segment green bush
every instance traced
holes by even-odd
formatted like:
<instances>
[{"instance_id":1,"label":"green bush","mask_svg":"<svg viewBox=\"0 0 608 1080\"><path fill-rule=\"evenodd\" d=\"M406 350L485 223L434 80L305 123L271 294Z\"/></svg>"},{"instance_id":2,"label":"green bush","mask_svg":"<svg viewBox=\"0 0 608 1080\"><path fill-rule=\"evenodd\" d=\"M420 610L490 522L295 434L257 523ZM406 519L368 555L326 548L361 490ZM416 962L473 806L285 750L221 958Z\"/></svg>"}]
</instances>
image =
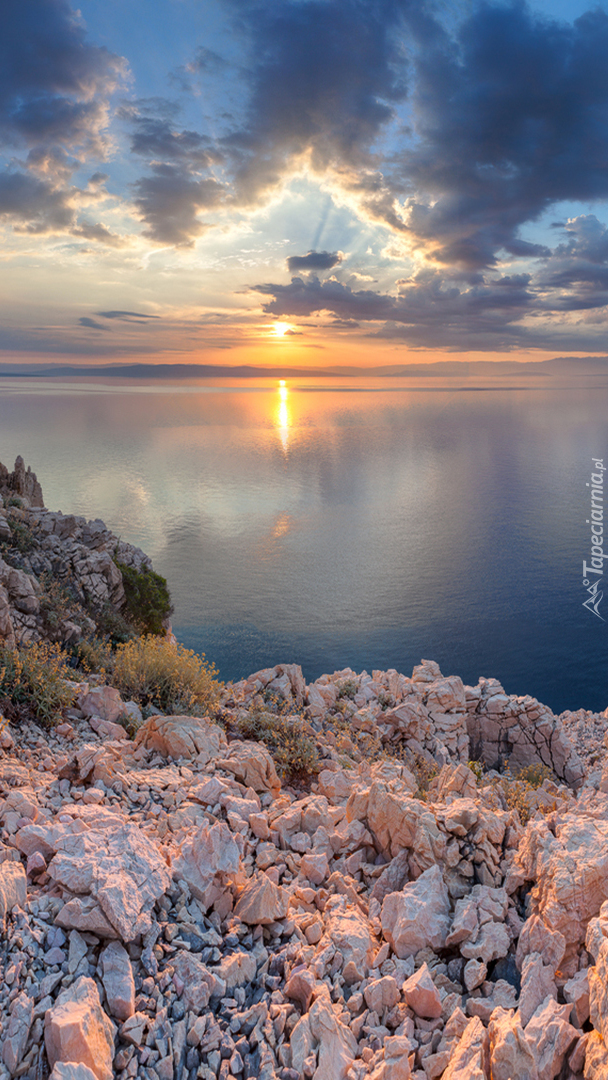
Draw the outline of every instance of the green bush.
<instances>
[{"instance_id":1,"label":"green bush","mask_svg":"<svg viewBox=\"0 0 608 1080\"><path fill-rule=\"evenodd\" d=\"M173 611L166 579L152 570L145 569L139 571L116 560L116 564L122 575L126 600L123 610L124 617L142 634L162 635L164 631L164 622L169 618Z\"/></svg>"},{"instance_id":2,"label":"green bush","mask_svg":"<svg viewBox=\"0 0 608 1080\"><path fill-rule=\"evenodd\" d=\"M141 706L152 705L166 713L206 715L214 709L223 684L216 679L217 671L213 665L206 662L205 658L168 639L150 634L117 646L114 657L112 683L126 697L139 702Z\"/></svg>"},{"instance_id":3,"label":"green bush","mask_svg":"<svg viewBox=\"0 0 608 1080\"><path fill-rule=\"evenodd\" d=\"M66 663L66 657L59 647L43 641L18 650L12 650L0 647L0 697L4 699L4 710L8 711L6 703L16 709L21 716L30 715L48 728L61 721L62 711L72 703L73 693L64 680L72 674Z\"/></svg>"}]
</instances>

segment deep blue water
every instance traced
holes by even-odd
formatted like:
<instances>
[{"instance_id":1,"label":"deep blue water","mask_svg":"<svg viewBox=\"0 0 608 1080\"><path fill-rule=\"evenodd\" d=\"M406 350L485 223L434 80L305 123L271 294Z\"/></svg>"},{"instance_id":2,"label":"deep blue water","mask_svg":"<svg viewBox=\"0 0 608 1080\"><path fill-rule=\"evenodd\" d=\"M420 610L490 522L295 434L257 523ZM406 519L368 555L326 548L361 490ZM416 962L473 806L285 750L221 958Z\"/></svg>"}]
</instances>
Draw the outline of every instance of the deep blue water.
<instances>
[{"instance_id":1,"label":"deep blue water","mask_svg":"<svg viewBox=\"0 0 608 1080\"><path fill-rule=\"evenodd\" d=\"M608 457L608 388L600 378L569 386L546 379L491 386L455 381L294 385L230 384L175 386L17 380L0 381L0 460L10 465L19 452L38 473L48 507L102 518L124 538L145 548L168 580L175 603L174 628L180 640L214 660L226 680L281 661L300 663L308 679L338 668L395 668L409 674L422 657L436 659L443 670L475 683L480 675L498 677L509 693L531 693L555 709L608 707L608 624L583 608L582 562L589 554L589 481L592 457ZM608 595L598 609L608 621Z\"/></svg>"}]
</instances>

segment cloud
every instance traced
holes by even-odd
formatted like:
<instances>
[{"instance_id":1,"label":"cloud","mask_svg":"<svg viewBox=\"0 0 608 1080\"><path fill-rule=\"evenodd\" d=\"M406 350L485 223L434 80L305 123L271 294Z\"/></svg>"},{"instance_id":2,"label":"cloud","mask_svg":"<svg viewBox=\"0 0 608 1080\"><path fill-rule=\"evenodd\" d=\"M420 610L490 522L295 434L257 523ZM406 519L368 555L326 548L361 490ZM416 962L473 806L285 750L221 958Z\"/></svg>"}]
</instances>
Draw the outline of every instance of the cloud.
<instances>
[{"instance_id":1,"label":"cloud","mask_svg":"<svg viewBox=\"0 0 608 1080\"><path fill-rule=\"evenodd\" d=\"M124 247L129 243L128 239L110 231L106 226L99 222L93 223L85 220L72 228L71 231L72 235L80 236L85 239L94 241L111 247L118 248Z\"/></svg>"},{"instance_id":2,"label":"cloud","mask_svg":"<svg viewBox=\"0 0 608 1080\"><path fill-rule=\"evenodd\" d=\"M123 108L120 115L124 118L128 118L132 129L131 148L133 153L153 160L165 162L183 161L192 166L206 167L218 162L222 156L213 147L210 139L192 130L176 130L170 120L164 117L137 114L133 109L128 111Z\"/></svg>"},{"instance_id":3,"label":"cloud","mask_svg":"<svg viewBox=\"0 0 608 1080\"><path fill-rule=\"evenodd\" d=\"M126 61L105 49L91 45L75 13L65 0L30 0L4 6L0 44L0 134L5 142L17 146L61 145L70 150L84 146L101 151L103 147L102 131L107 119L106 109L109 96L126 74Z\"/></svg>"},{"instance_id":4,"label":"cloud","mask_svg":"<svg viewBox=\"0 0 608 1080\"><path fill-rule=\"evenodd\" d=\"M134 185L136 194L135 203L142 219L147 223L144 235L160 243L179 246L192 246L194 239L206 229L198 216L198 211L216 208L221 204L224 194L224 187L211 177L200 179L182 168L171 165L160 164L153 167L153 175L140 178Z\"/></svg>"},{"instance_id":5,"label":"cloud","mask_svg":"<svg viewBox=\"0 0 608 1080\"><path fill-rule=\"evenodd\" d=\"M297 271L328 270L339 264L343 258L342 253L338 252L331 253L326 251L319 252L315 251L310 251L304 256L292 256L287 259L287 265L290 272Z\"/></svg>"},{"instance_id":6,"label":"cloud","mask_svg":"<svg viewBox=\"0 0 608 1080\"><path fill-rule=\"evenodd\" d=\"M98 323L93 319L89 317L82 317L78 320L81 326L98 331L107 331L110 329Z\"/></svg>"},{"instance_id":7,"label":"cloud","mask_svg":"<svg viewBox=\"0 0 608 1080\"><path fill-rule=\"evenodd\" d=\"M376 168L370 147L393 115L393 105L406 97L406 64L400 37L406 5L398 0L340 0L340 4L319 0L271 4L237 0L233 5L250 36L249 97L244 124L221 141L235 164L235 183L238 199L255 201L278 181L299 155L308 154L312 168L319 173L331 168Z\"/></svg>"},{"instance_id":8,"label":"cloud","mask_svg":"<svg viewBox=\"0 0 608 1080\"><path fill-rule=\"evenodd\" d=\"M99 316L108 319L117 319L129 321L136 320L140 321L142 320L157 319L161 316L122 310L111 310L109 311L102 311L95 313Z\"/></svg>"},{"instance_id":9,"label":"cloud","mask_svg":"<svg viewBox=\"0 0 608 1080\"><path fill-rule=\"evenodd\" d=\"M0 174L0 218L13 222L17 231L32 233L42 233L59 230L69 230L74 220L73 189L58 187L51 181L43 179L26 172L12 170Z\"/></svg>"},{"instance_id":10,"label":"cloud","mask_svg":"<svg viewBox=\"0 0 608 1080\"><path fill-rule=\"evenodd\" d=\"M567 322L557 323L553 313L567 310L561 292L549 297L536 287L530 273L494 276L473 275L471 281L455 278L448 281L442 271L425 270L402 282L397 296L354 289L334 279L322 282L312 274L308 278L294 277L288 285L261 284L254 287L254 291L269 299L263 306L263 312L275 318L302 318L317 313L327 313L333 316L336 327L354 328L355 323L364 324L374 336L404 341L415 347L438 347L453 350L478 350L507 351L517 348L554 348L560 340L569 341L574 348L597 349L599 340L585 327L581 328ZM537 319L545 315L546 325Z\"/></svg>"},{"instance_id":11,"label":"cloud","mask_svg":"<svg viewBox=\"0 0 608 1080\"><path fill-rule=\"evenodd\" d=\"M568 25L543 18L521 3L497 4L480 3L452 38L418 51L412 104L415 142L395 157L394 172L398 184L407 184L416 189L405 202L405 220L413 241L433 258L448 265L482 267L494 264L501 250L517 256L539 256L547 253L524 244L519 235L521 226L536 219L550 205L561 200L587 200L607 197L606 142L608 135L608 15L597 8Z\"/></svg>"}]
</instances>

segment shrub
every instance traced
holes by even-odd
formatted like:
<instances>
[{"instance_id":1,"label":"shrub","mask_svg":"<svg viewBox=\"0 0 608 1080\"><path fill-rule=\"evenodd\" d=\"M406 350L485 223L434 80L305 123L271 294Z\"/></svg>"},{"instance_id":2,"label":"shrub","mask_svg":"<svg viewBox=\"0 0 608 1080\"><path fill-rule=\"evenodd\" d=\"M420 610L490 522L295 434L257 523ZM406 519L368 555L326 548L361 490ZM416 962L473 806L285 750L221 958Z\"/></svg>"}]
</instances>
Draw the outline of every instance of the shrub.
<instances>
[{"instance_id":1,"label":"shrub","mask_svg":"<svg viewBox=\"0 0 608 1080\"><path fill-rule=\"evenodd\" d=\"M284 711L272 712L253 707L245 716L237 720L237 730L243 738L264 743L272 756L279 775L285 782L307 784L320 770L320 762L316 744L309 734L306 724L299 715L284 715Z\"/></svg>"},{"instance_id":2,"label":"shrub","mask_svg":"<svg viewBox=\"0 0 608 1080\"><path fill-rule=\"evenodd\" d=\"M150 634L117 646L115 655L112 682L126 697L138 701L142 707L152 705L166 713L190 714L194 712L205 714L214 708L223 684L216 679L217 671L214 665L206 663L204 656L200 656L169 639Z\"/></svg>"},{"instance_id":3,"label":"shrub","mask_svg":"<svg viewBox=\"0 0 608 1080\"><path fill-rule=\"evenodd\" d=\"M10 519L10 526L12 535L10 541L6 542L9 548L17 549L22 554L26 554L36 547L36 542L30 530L21 522Z\"/></svg>"},{"instance_id":4,"label":"shrub","mask_svg":"<svg viewBox=\"0 0 608 1080\"><path fill-rule=\"evenodd\" d=\"M169 618L173 611L166 579L152 570L144 569L139 571L116 560L116 564L122 575L126 600L123 612L124 616L142 634L162 635L164 631L164 622Z\"/></svg>"},{"instance_id":5,"label":"shrub","mask_svg":"<svg viewBox=\"0 0 608 1080\"><path fill-rule=\"evenodd\" d=\"M136 637L136 630L121 613L116 610L110 603L106 603L101 609L90 609L90 614L97 626L98 636L108 640L112 647L125 643Z\"/></svg>"},{"instance_id":6,"label":"shrub","mask_svg":"<svg viewBox=\"0 0 608 1080\"><path fill-rule=\"evenodd\" d=\"M48 728L61 721L62 711L72 703L73 693L64 681L70 674L65 655L58 646L45 642L32 644L19 650L0 649L0 695L22 715L31 715Z\"/></svg>"},{"instance_id":7,"label":"shrub","mask_svg":"<svg viewBox=\"0 0 608 1080\"><path fill-rule=\"evenodd\" d=\"M338 689L338 699L345 698L353 700L358 689L358 683L353 679L347 678L337 683Z\"/></svg>"},{"instance_id":8,"label":"shrub","mask_svg":"<svg viewBox=\"0 0 608 1080\"><path fill-rule=\"evenodd\" d=\"M74 651L80 668L87 674L95 673L106 675L112 671L114 663L114 655L109 640L95 636L81 641L75 646Z\"/></svg>"}]
</instances>

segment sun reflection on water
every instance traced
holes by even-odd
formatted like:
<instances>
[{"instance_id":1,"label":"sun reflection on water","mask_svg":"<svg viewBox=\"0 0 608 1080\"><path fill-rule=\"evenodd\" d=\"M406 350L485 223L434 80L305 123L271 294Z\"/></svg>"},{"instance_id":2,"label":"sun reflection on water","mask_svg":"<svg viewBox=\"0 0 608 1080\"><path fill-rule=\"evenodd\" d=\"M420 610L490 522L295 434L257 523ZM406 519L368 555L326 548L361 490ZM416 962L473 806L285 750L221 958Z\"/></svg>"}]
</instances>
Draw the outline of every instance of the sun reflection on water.
<instances>
[{"instance_id":1,"label":"sun reflection on water","mask_svg":"<svg viewBox=\"0 0 608 1080\"><path fill-rule=\"evenodd\" d=\"M279 402L276 414L276 426L280 438L284 453L287 454L289 446L289 439L292 425L291 412L289 406L289 392L285 380L280 380L278 390Z\"/></svg>"}]
</instances>

